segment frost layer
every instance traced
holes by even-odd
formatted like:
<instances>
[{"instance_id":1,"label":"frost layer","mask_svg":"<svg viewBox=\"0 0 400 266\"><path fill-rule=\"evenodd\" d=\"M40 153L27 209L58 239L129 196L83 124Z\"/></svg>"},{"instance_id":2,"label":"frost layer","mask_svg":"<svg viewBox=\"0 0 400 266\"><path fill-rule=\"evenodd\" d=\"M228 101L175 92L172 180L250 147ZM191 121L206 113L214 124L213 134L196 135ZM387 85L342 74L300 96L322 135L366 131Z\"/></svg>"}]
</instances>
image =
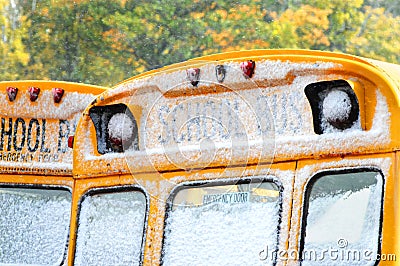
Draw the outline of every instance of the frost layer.
<instances>
[{"instance_id":1,"label":"frost layer","mask_svg":"<svg viewBox=\"0 0 400 266\"><path fill-rule=\"evenodd\" d=\"M101 194L86 197L81 206L81 210L79 220L75 265L140 265L144 227L146 208L146 202L145 197L142 193L135 191L124 192Z\"/></svg>"},{"instance_id":2,"label":"frost layer","mask_svg":"<svg viewBox=\"0 0 400 266\"><path fill-rule=\"evenodd\" d=\"M237 204L230 205L219 203L192 208L179 208L171 212L166 225L164 250L165 254L163 258L164 265L266 265L260 259L260 253L266 246L270 249L275 249L277 244L277 240L279 217L279 206L278 201L274 202ZM269 265L273 265L271 260Z\"/></svg>"},{"instance_id":3,"label":"frost layer","mask_svg":"<svg viewBox=\"0 0 400 266\"><path fill-rule=\"evenodd\" d=\"M0 264L29 265L60 265L66 249L66 244L69 226L71 202L71 193L63 190L49 190L13 188L0 188Z\"/></svg>"},{"instance_id":4,"label":"frost layer","mask_svg":"<svg viewBox=\"0 0 400 266\"><path fill-rule=\"evenodd\" d=\"M305 253L303 265L320 265L321 262L339 265L374 265L378 250L379 236L382 187L382 177L377 173L364 173L367 175L376 174L375 179L375 184L364 185L364 187L360 187L369 177L359 178L358 183L353 183L351 189L344 189L338 194L333 195L328 193L311 200L308 212L306 233L304 249ZM332 249L335 253L328 253Z\"/></svg>"}]
</instances>

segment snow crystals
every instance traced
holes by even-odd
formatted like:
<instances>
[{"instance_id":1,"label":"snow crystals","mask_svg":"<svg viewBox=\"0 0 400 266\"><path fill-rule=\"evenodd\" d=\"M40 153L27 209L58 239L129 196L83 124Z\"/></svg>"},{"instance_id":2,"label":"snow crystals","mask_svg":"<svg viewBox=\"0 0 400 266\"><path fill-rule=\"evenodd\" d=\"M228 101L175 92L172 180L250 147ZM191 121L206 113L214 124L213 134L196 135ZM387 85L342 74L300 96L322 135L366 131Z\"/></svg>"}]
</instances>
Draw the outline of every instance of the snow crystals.
<instances>
[{"instance_id":1,"label":"snow crystals","mask_svg":"<svg viewBox=\"0 0 400 266\"><path fill-rule=\"evenodd\" d=\"M142 248L141 248L145 224L146 206L146 201L143 193L135 191L130 191L126 192L102 193L88 196L82 201L79 222L76 254L75 263L79 265L140 265Z\"/></svg>"}]
</instances>

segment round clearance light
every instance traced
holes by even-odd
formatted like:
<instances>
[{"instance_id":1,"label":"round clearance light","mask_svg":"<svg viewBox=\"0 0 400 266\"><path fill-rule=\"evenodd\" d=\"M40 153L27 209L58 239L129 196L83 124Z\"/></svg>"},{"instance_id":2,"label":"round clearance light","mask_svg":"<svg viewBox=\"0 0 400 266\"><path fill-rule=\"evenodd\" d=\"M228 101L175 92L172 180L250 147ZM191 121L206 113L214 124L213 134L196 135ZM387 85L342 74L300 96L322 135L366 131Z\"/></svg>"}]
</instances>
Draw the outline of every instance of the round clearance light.
<instances>
[{"instance_id":1,"label":"round clearance light","mask_svg":"<svg viewBox=\"0 0 400 266\"><path fill-rule=\"evenodd\" d=\"M355 120L353 117L354 108L353 104L354 104L347 92L338 89L334 89L329 91L323 101L322 106L322 112L327 121L333 126L339 129L345 129L351 127Z\"/></svg>"},{"instance_id":2,"label":"round clearance light","mask_svg":"<svg viewBox=\"0 0 400 266\"><path fill-rule=\"evenodd\" d=\"M305 87L304 91L309 102L311 109L313 118L314 132L317 134L331 133L333 128L334 129L344 130L352 128L355 124L360 125L356 122L360 119L359 103L354 90L350 84L345 80L331 80L327 81L321 81L309 84Z\"/></svg>"},{"instance_id":3,"label":"round clearance light","mask_svg":"<svg viewBox=\"0 0 400 266\"><path fill-rule=\"evenodd\" d=\"M117 113L110 118L108 125L108 130L109 140L114 151L123 151L124 147L128 149L134 137L135 124L129 116L124 113Z\"/></svg>"}]
</instances>

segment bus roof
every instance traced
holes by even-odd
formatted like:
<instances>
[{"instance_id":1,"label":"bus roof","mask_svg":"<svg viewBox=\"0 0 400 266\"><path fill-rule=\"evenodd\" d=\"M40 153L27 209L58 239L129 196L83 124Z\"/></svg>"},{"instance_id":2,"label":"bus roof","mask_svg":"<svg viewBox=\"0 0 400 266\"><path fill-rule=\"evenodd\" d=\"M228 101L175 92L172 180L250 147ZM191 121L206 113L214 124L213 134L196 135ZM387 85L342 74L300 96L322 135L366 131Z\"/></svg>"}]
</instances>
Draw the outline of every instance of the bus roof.
<instances>
[{"instance_id":1,"label":"bus roof","mask_svg":"<svg viewBox=\"0 0 400 266\"><path fill-rule=\"evenodd\" d=\"M130 78L115 85L113 88L119 87L121 85L137 79L141 79L150 76L187 67L192 65L205 64L212 62L221 62L233 60L248 59L280 60L284 61L288 60L307 61L327 61L332 60L337 61L339 60L357 62L365 66L365 67L369 66L378 70L377 73L381 71L387 73L391 79L395 79L396 83L393 87L400 88L400 67L399 65L371 59L342 53L325 51L294 49L256 49L254 50L248 50L228 52L204 56L191 59L183 62L177 63L160 68L145 72Z\"/></svg>"}]
</instances>

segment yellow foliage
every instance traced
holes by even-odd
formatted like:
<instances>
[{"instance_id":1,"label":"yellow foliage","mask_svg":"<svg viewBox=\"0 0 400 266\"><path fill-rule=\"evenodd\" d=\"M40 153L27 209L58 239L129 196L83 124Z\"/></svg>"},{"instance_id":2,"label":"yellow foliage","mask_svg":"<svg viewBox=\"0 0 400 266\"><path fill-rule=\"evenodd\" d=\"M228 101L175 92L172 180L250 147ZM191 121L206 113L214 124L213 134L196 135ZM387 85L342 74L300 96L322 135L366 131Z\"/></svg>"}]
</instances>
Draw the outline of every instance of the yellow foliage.
<instances>
[{"instance_id":1,"label":"yellow foliage","mask_svg":"<svg viewBox=\"0 0 400 266\"><path fill-rule=\"evenodd\" d=\"M400 31L400 17L395 17L390 14L386 14L384 8L379 8L365 7L365 14L363 23L354 37L350 39L347 52L373 58L380 60L389 61L395 63L399 63L398 58L400 43L399 35Z\"/></svg>"},{"instance_id":2,"label":"yellow foliage","mask_svg":"<svg viewBox=\"0 0 400 266\"><path fill-rule=\"evenodd\" d=\"M41 14L44 16L48 16L49 14L49 8L47 7L45 7L41 10Z\"/></svg>"},{"instance_id":3,"label":"yellow foliage","mask_svg":"<svg viewBox=\"0 0 400 266\"><path fill-rule=\"evenodd\" d=\"M233 40L233 36L230 31L224 30L223 31L218 33L214 31L210 33L212 37L214 42L223 47L227 46L231 44Z\"/></svg>"},{"instance_id":4,"label":"yellow foliage","mask_svg":"<svg viewBox=\"0 0 400 266\"><path fill-rule=\"evenodd\" d=\"M223 10L216 10L215 13L220 16L221 19L226 19L228 15L227 11Z\"/></svg>"},{"instance_id":5,"label":"yellow foliage","mask_svg":"<svg viewBox=\"0 0 400 266\"><path fill-rule=\"evenodd\" d=\"M258 18L262 18L266 15L267 11L265 10L260 10L258 6L254 5L250 6L251 5L239 5L229 10L229 14L227 18L227 19L234 20L239 22L247 17L253 16L254 17Z\"/></svg>"},{"instance_id":6,"label":"yellow foliage","mask_svg":"<svg viewBox=\"0 0 400 266\"><path fill-rule=\"evenodd\" d=\"M245 13L247 13L251 15L254 11L254 6L252 10L251 9L248 5L241 5L240 7L239 5L238 12Z\"/></svg>"},{"instance_id":7,"label":"yellow foliage","mask_svg":"<svg viewBox=\"0 0 400 266\"><path fill-rule=\"evenodd\" d=\"M365 0L331 0L327 1L325 0L321 0L320 3L321 4L320 7L323 7L327 9L331 9L335 8L338 9L348 10L352 8L359 8L363 5L364 1Z\"/></svg>"},{"instance_id":8,"label":"yellow foliage","mask_svg":"<svg viewBox=\"0 0 400 266\"><path fill-rule=\"evenodd\" d=\"M293 37L298 39L298 41L307 47L310 47L314 45L329 45L329 40L325 33L326 30L329 29L330 24L329 23L328 15L332 13L332 10L328 9L322 9L316 8L308 5L304 5L299 9L295 11L290 9L286 10L277 20L275 24L291 24L296 29L296 33L292 32L294 35ZM274 29L274 34L281 34L279 26Z\"/></svg>"},{"instance_id":9,"label":"yellow foliage","mask_svg":"<svg viewBox=\"0 0 400 266\"><path fill-rule=\"evenodd\" d=\"M204 13L200 12L195 12L191 13L192 18L197 19L202 19L205 15Z\"/></svg>"}]
</instances>

